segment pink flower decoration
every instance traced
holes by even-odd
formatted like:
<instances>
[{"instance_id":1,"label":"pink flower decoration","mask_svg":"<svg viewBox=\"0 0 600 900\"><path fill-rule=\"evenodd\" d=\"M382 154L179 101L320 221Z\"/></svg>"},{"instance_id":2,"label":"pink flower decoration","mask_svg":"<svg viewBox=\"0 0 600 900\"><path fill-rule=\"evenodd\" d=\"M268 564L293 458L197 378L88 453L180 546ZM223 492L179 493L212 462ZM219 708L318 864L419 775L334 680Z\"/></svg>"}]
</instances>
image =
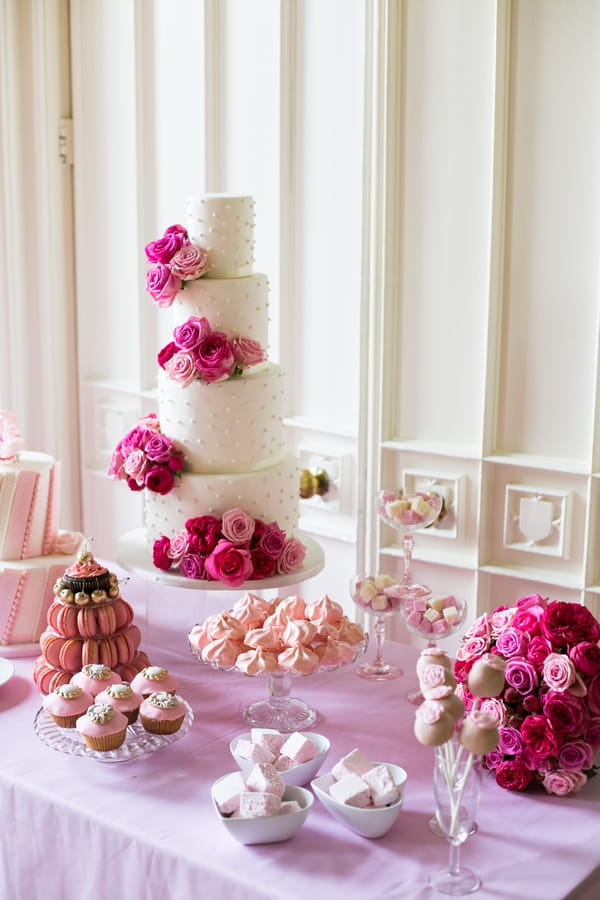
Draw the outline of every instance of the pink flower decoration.
<instances>
[{"instance_id":1,"label":"pink flower decoration","mask_svg":"<svg viewBox=\"0 0 600 900\"><path fill-rule=\"evenodd\" d=\"M177 294L181 287L181 280L173 275L169 267L161 263L157 263L148 273L146 279L146 288L157 305L162 308L167 308L171 306Z\"/></svg>"},{"instance_id":2,"label":"pink flower decoration","mask_svg":"<svg viewBox=\"0 0 600 900\"><path fill-rule=\"evenodd\" d=\"M25 444L20 432L18 422L16 418L11 412L4 410L0 410L0 461L5 462L10 462L14 461L20 451L24 449Z\"/></svg>"},{"instance_id":3,"label":"pink flower decoration","mask_svg":"<svg viewBox=\"0 0 600 900\"><path fill-rule=\"evenodd\" d=\"M132 491L147 489L160 494L166 494L173 488L176 474L182 470L184 463L183 453L176 449L171 439L162 434L158 418L152 414L141 419L138 423L117 445L112 455L108 470L109 477L119 480L124 480Z\"/></svg>"},{"instance_id":4,"label":"pink flower decoration","mask_svg":"<svg viewBox=\"0 0 600 900\"><path fill-rule=\"evenodd\" d=\"M197 376L196 364L194 356L188 352L180 351L170 358L165 364L164 369L169 378L184 387L188 386L196 380Z\"/></svg>"},{"instance_id":5,"label":"pink flower decoration","mask_svg":"<svg viewBox=\"0 0 600 900\"><path fill-rule=\"evenodd\" d=\"M469 710L472 698L466 684L470 673L479 658L490 652L506 662L505 686L495 701L503 712L498 749L485 757L500 787L512 790L524 790L531 784L541 784L547 792L562 795L576 792L586 783L589 774L595 772L594 760L600 745L600 625L587 608L575 602L551 601L537 593L519 599L514 607L503 606L478 618L464 636L453 668L458 682L456 692Z\"/></svg>"}]
</instances>

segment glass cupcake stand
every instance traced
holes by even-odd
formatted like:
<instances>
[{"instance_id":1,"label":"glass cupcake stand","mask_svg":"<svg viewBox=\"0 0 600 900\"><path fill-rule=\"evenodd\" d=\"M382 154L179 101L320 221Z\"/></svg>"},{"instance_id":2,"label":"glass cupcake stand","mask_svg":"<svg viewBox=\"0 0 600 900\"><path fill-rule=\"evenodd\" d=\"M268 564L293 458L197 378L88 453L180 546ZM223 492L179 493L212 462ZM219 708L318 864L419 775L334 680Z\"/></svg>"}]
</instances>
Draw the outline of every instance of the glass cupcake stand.
<instances>
[{"instance_id":1,"label":"glass cupcake stand","mask_svg":"<svg viewBox=\"0 0 600 900\"><path fill-rule=\"evenodd\" d=\"M79 732L74 728L58 727L43 707L39 709L34 718L34 729L41 741L51 748L66 754L91 759L105 763L126 762L159 750L179 740L189 732L194 718L192 710L186 701L179 697L185 708L185 719L178 731L173 734L153 734L146 731L139 719L127 727L125 740L118 749L101 752L88 748Z\"/></svg>"},{"instance_id":2,"label":"glass cupcake stand","mask_svg":"<svg viewBox=\"0 0 600 900\"><path fill-rule=\"evenodd\" d=\"M145 539L144 529L140 528L123 536L118 542L115 563L131 574L162 585L210 593L216 592L239 593L278 590L300 584L320 573L324 567L324 551L314 539L302 532L298 536L307 549L303 566L292 573L261 579L247 581L235 588L215 581L189 579L180 575L158 570L152 563L152 552ZM318 719L318 713L303 701L290 696L292 682L310 675L296 675L281 671L272 672L267 676L249 676L240 671L240 676L267 679L267 697L249 705L243 712L243 719L252 726L274 728L287 733L309 727ZM239 671L234 667L220 667L204 661L200 652L191 651L202 664L221 671ZM356 646L355 660L365 652L367 639ZM330 671L338 666L320 667L318 671Z\"/></svg>"}]
</instances>

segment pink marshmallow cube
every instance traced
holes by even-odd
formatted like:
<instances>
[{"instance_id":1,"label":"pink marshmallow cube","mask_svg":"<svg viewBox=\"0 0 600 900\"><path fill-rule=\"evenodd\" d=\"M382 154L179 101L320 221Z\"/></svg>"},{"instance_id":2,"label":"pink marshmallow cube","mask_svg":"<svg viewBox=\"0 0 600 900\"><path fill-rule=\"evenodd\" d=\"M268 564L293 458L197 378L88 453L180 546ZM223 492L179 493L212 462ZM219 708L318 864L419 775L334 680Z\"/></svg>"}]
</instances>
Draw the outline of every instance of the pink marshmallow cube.
<instances>
[{"instance_id":1,"label":"pink marshmallow cube","mask_svg":"<svg viewBox=\"0 0 600 900\"><path fill-rule=\"evenodd\" d=\"M400 798L400 789L395 783L386 765L373 766L368 772L366 772L362 777L370 789L370 794L374 807L383 807L395 802Z\"/></svg>"},{"instance_id":2,"label":"pink marshmallow cube","mask_svg":"<svg viewBox=\"0 0 600 900\"><path fill-rule=\"evenodd\" d=\"M295 767L296 765L295 761L289 757L285 756L279 756L275 762L274 765L278 772L282 772L287 771Z\"/></svg>"},{"instance_id":3,"label":"pink marshmallow cube","mask_svg":"<svg viewBox=\"0 0 600 900\"><path fill-rule=\"evenodd\" d=\"M247 818L251 818L275 815L279 814L281 803L280 797L273 793L269 792L246 791L240 794L239 813L240 817Z\"/></svg>"},{"instance_id":4,"label":"pink marshmallow cube","mask_svg":"<svg viewBox=\"0 0 600 900\"><path fill-rule=\"evenodd\" d=\"M300 805L296 800L282 801L281 804L279 814L289 814L294 812L298 812L302 809Z\"/></svg>"},{"instance_id":5,"label":"pink marshmallow cube","mask_svg":"<svg viewBox=\"0 0 600 900\"><path fill-rule=\"evenodd\" d=\"M220 811L224 815L229 815L239 810L240 794L246 790L246 786L241 772L234 772L224 778L214 786L213 792L215 801Z\"/></svg>"},{"instance_id":6,"label":"pink marshmallow cube","mask_svg":"<svg viewBox=\"0 0 600 900\"><path fill-rule=\"evenodd\" d=\"M413 609L423 613L427 610L427 604L426 599L422 598L415 598L413 601Z\"/></svg>"},{"instance_id":7,"label":"pink marshmallow cube","mask_svg":"<svg viewBox=\"0 0 600 900\"><path fill-rule=\"evenodd\" d=\"M285 784L276 768L270 764L266 763L264 764L256 764L251 771L246 780L246 786L248 790L261 793L272 793L281 798L285 790Z\"/></svg>"},{"instance_id":8,"label":"pink marshmallow cube","mask_svg":"<svg viewBox=\"0 0 600 900\"><path fill-rule=\"evenodd\" d=\"M362 777L354 773L350 773L338 781L333 782L329 788L329 792L332 797L339 802L353 807L364 808L370 805L371 801L370 789Z\"/></svg>"},{"instance_id":9,"label":"pink marshmallow cube","mask_svg":"<svg viewBox=\"0 0 600 900\"><path fill-rule=\"evenodd\" d=\"M351 774L356 774L360 776L371 768L371 763L358 748L355 748L337 762L332 769L332 773L337 781Z\"/></svg>"},{"instance_id":10,"label":"pink marshmallow cube","mask_svg":"<svg viewBox=\"0 0 600 900\"><path fill-rule=\"evenodd\" d=\"M422 618L418 626L418 630L423 633L431 633L432 629L432 624L428 619Z\"/></svg>"},{"instance_id":11,"label":"pink marshmallow cube","mask_svg":"<svg viewBox=\"0 0 600 900\"><path fill-rule=\"evenodd\" d=\"M421 613L416 611L412 611L407 617L406 615L406 621L408 625L417 628L419 628L423 617Z\"/></svg>"},{"instance_id":12,"label":"pink marshmallow cube","mask_svg":"<svg viewBox=\"0 0 600 900\"><path fill-rule=\"evenodd\" d=\"M235 749L236 754L246 760L256 763L268 763L273 764L276 759L275 754L263 746L246 739L240 739L237 743Z\"/></svg>"},{"instance_id":13,"label":"pink marshmallow cube","mask_svg":"<svg viewBox=\"0 0 600 900\"><path fill-rule=\"evenodd\" d=\"M287 756L294 760L296 764L301 764L313 759L318 754L318 749L314 741L299 732L293 732L285 741L281 748L280 752L282 756Z\"/></svg>"},{"instance_id":14,"label":"pink marshmallow cube","mask_svg":"<svg viewBox=\"0 0 600 900\"><path fill-rule=\"evenodd\" d=\"M287 736L277 731L270 729L252 728L250 734L250 741L264 747L272 753L276 758L280 753L281 747L285 741Z\"/></svg>"},{"instance_id":15,"label":"pink marshmallow cube","mask_svg":"<svg viewBox=\"0 0 600 900\"><path fill-rule=\"evenodd\" d=\"M445 634L447 631L449 626L449 622L445 621L447 620L443 618L432 623L431 628L431 632L435 634Z\"/></svg>"}]
</instances>

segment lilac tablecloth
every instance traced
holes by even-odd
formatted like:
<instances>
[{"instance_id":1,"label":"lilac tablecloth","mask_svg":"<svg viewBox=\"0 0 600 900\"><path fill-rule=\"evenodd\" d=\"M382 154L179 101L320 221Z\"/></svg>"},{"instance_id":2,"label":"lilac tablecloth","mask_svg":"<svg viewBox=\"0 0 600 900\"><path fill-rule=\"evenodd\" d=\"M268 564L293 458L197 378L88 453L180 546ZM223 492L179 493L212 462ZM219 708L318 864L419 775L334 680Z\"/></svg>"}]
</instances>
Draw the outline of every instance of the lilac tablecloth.
<instances>
[{"instance_id":1,"label":"lilac tablecloth","mask_svg":"<svg viewBox=\"0 0 600 900\"><path fill-rule=\"evenodd\" d=\"M295 680L293 693L317 708L321 716L315 728L331 739L330 764L357 746L371 758L401 764L408 772L404 809L392 830L382 838L369 841L350 832L330 817L317 799L302 830L288 843L243 847L232 839L213 812L209 791L212 780L235 768L228 749L230 738L248 729L241 716L245 705L266 695L266 681L204 668L187 651L185 636L188 622L161 643L158 629L152 631L153 644L145 646L152 661L178 674L181 693L194 709L195 720L189 733L173 745L139 759L119 764L107 764L63 754L44 745L32 729L41 698L30 679L33 659L13 659L16 674L0 688L0 899L5 900L170 900L306 900L378 900L441 897L427 886L427 870L447 860L448 844L427 829L433 806L432 779L433 751L423 748L413 736L414 709L403 696L414 683L415 650L388 643L389 657L403 664L405 677L388 683L369 683L356 676L354 667ZM475 897L556 900L600 895L600 779L590 782L578 795L565 799L539 794L514 794L500 790L489 776L484 778L478 831L462 849L463 860L480 874L484 884Z\"/></svg>"}]
</instances>

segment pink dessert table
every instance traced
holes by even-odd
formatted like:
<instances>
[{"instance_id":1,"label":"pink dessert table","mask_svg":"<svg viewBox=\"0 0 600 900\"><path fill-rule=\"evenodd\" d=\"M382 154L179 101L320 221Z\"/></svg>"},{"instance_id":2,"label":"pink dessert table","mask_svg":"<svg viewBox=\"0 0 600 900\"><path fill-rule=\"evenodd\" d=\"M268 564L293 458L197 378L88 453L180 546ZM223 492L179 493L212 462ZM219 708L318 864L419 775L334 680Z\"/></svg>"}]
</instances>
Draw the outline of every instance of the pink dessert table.
<instances>
[{"instance_id":1,"label":"pink dessert table","mask_svg":"<svg viewBox=\"0 0 600 900\"><path fill-rule=\"evenodd\" d=\"M134 606L151 661L172 670L179 678L180 692L194 711L191 731L174 744L128 762L110 764L66 754L45 745L34 731L33 722L42 700L31 680L33 658L11 658L16 673L0 686L0 899L5 900L188 900L306 900L391 900L441 897L427 885L427 870L447 860L448 844L428 831L433 807L432 777L433 751L422 747L413 736L414 709L404 696L415 685L416 650L390 642L385 647L390 660L401 665L405 674L394 681L375 683L356 677L354 666L295 680L293 693L319 710L319 720L313 728L331 738L331 751L324 768L357 746L370 758L399 764L408 771L404 808L390 833L372 841L344 829L316 800L304 826L290 842L246 847L235 842L215 816L210 799L210 785L216 778L236 768L228 750L231 738L248 729L241 716L246 705L264 696L265 681L203 667L187 649L186 635L192 624L189 591L155 588L150 597L144 585L133 578L122 593ZM473 897L522 900L589 900L600 895L600 778L590 781L578 795L567 798L505 792L484 776L477 831L462 848L461 859L480 874L483 886ZM152 616L149 606L159 604L162 615Z\"/></svg>"}]
</instances>

